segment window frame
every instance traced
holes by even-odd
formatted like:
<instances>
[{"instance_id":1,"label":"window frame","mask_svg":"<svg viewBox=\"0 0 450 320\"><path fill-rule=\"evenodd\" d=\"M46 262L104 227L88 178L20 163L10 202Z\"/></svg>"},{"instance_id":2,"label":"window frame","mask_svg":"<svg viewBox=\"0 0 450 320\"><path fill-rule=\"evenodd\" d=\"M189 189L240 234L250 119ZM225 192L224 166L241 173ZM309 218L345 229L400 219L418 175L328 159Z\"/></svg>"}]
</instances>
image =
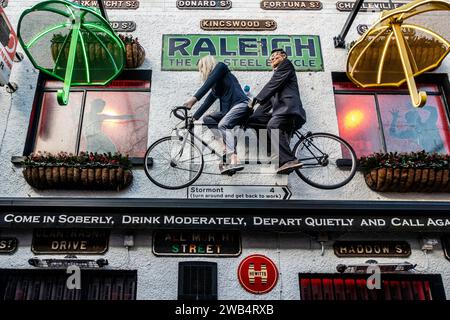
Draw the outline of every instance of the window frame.
<instances>
[{"instance_id":1,"label":"window frame","mask_svg":"<svg viewBox=\"0 0 450 320\"><path fill-rule=\"evenodd\" d=\"M341 94L350 95L369 95L373 97L379 126L378 131L379 136L383 150L383 152L387 152L386 140L381 117L380 105L378 99L378 95L404 95L407 89L402 89L389 87L379 88L365 88L362 90L357 90L360 88L348 89L334 89L334 83L339 82L347 82L351 83L351 81L347 76L345 72L332 72L333 96ZM437 96L441 96L444 106L444 110L448 127L450 128L450 83L448 75L444 73L426 73L416 77L416 83L431 84L436 85L438 89L438 92L427 92L427 95ZM379 89L383 90L381 93Z\"/></svg>"},{"instance_id":2,"label":"window frame","mask_svg":"<svg viewBox=\"0 0 450 320\"><path fill-rule=\"evenodd\" d=\"M208 295L202 295L198 301L214 301L218 299L218 279L217 262L190 261L186 261L184 262L179 262L178 267L178 285L177 300L196 300L193 294L188 294L183 291L185 278L185 271L187 267L205 268L211 268L212 271L211 284L212 293ZM197 298L199 296L197 292Z\"/></svg>"},{"instance_id":3,"label":"window frame","mask_svg":"<svg viewBox=\"0 0 450 320\"><path fill-rule=\"evenodd\" d=\"M25 157L32 153L36 142L39 120L42 109L42 103L45 92L55 92L61 87L45 87L46 81L55 79L43 72L39 72L29 123L24 147L22 155ZM114 92L147 92L151 94L151 87L152 70L146 69L138 69L134 70L130 69L126 69L114 80L135 80L150 81L150 86L148 89L138 88L100 88L97 86L90 88L87 86L82 88L76 87L71 87L71 92L105 92L109 91ZM144 157L131 157L130 159L133 165L143 165L144 161ZM78 126L77 137L77 150L79 147L82 126ZM82 103L84 107L86 94L84 93ZM84 116L83 112L81 112L80 117Z\"/></svg>"},{"instance_id":4,"label":"window frame","mask_svg":"<svg viewBox=\"0 0 450 320\"><path fill-rule=\"evenodd\" d=\"M430 285L430 291L432 295L432 300L446 300L446 296L442 276L441 274L428 274L406 273L381 273L381 281L416 281L421 281L423 282L428 281ZM362 273L299 273L298 276L299 296L302 301L315 301L314 299L310 300L306 300L302 299L302 292L301 279L321 279L322 291L323 293L323 280L334 279L349 280L368 280L370 274ZM385 292L383 288L375 291L377 298L383 297L380 295ZM357 299L353 301L365 301ZM377 299L378 301L383 300L385 299ZM345 285L344 287L344 293L345 291Z\"/></svg>"},{"instance_id":5,"label":"window frame","mask_svg":"<svg viewBox=\"0 0 450 320\"><path fill-rule=\"evenodd\" d=\"M134 286L131 299L122 299L122 301L131 300L136 300L137 298L138 279L137 270L112 270L82 269L83 275L81 278L81 288L79 294L81 299L73 301L95 301L89 298L91 292L88 291L93 280L103 280L109 277L117 279L124 278L128 278ZM0 269L0 304L4 299L6 291L6 286L2 287L1 285L7 284L9 278L19 276L23 278L29 278L33 281L39 281L46 277L56 277L56 279L67 279L66 269ZM50 301L70 301L70 299L55 300ZM30 301L39 301L31 299ZM112 300L103 300L106 301L114 301Z\"/></svg>"}]
</instances>

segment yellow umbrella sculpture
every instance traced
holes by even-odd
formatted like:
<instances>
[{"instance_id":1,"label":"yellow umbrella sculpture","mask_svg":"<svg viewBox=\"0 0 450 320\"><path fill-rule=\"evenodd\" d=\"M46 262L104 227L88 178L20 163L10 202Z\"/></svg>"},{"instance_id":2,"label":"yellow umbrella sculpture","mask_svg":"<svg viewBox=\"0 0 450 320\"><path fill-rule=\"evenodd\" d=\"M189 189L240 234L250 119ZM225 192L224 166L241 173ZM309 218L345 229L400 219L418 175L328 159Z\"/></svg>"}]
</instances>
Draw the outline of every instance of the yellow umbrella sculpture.
<instances>
[{"instance_id":1,"label":"yellow umbrella sculpture","mask_svg":"<svg viewBox=\"0 0 450 320\"><path fill-rule=\"evenodd\" d=\"M425 92L418 92L414 77L438 67L450 51L450 43L444 36L450 36L450 2L445 0L416 0L393 10L383 12L380 19L370 28L363 35L349 51L347 62L347 74L350 80L361 87L370 87L393 86L398 87L406 81L413 105L420 108L425 104L427 97Z\"/></svg>"}]
</instances>

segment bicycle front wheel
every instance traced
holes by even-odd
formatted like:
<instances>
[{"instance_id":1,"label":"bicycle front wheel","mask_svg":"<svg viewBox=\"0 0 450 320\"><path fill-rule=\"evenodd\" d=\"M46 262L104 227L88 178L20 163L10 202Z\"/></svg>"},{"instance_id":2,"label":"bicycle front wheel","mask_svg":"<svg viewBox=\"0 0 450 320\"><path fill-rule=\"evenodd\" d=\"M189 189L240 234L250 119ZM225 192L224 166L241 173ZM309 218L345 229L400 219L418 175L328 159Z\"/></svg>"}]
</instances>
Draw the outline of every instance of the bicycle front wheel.
<instances>
[{"instance_id":1,"label":"bicycle front wheel","mask_svg":"<svg viewBox=\"0 0 450 320\"><path fill-rule=\"evenodd\" d=\"M298 141L294 148L294 153L297 159L303 163L303 168L296 170L297 175L305 182L314 187L322 189L336 189L345 185L354 177L357 169L357 162L356 155L351 145L341 138L337 136L327 133L314 133Z\"/></svg>"},{"instance_id":2,"label":"bicycle front wheel","mask_svg":"<svg viewBox=\"0 0 450 320\"><path fill-rule=\"evenodd\" d=\"M190 186L198 179L202 172L204 165L204 160L201 150L191 141L185 137L168 136L153 143L148 149L145 155L144 164L144 169L147 176L155 185L165 189L181 189Z\"/></svg>"}]
</instances>

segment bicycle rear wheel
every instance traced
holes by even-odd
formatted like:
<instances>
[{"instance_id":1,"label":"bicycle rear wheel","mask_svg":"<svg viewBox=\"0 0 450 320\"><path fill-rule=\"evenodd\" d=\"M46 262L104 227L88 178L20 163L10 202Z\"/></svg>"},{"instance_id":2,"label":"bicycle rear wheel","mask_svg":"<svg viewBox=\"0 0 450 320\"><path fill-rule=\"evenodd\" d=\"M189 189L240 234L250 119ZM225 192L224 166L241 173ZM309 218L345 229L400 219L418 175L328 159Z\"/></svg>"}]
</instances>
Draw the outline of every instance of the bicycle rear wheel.
<instances>
[{"instance_id":1,"label":"bicycle rear wheel","mask_svg":"<svg viewBox=\"0 0 450 320\"><path fill-rule=\"evenodd\" d=\"M201 150L191 141L183 137L170 136L161 139L153 143L148 149L145 155L144 164L144 169L147 176L155 185L165 189L181 189L190 186L198 179L202 172L204 164L204 160Z\"/></svg>"},{"instance_id":2,"label":"bicycle rear wheel","mask_svg":"<svg viewBox=\"0 0 450 320\"><path fill-rule=\"evenodd\" d=\"M297 175L305 182L314 187L322 189L335 189L343 186L349 182L355 175L357 168L357 162L356 155L352 147L346 141L339 137L328 133L314 133L298 141L294 147L294 155L304 164L301 169L296 170Z\"/></svg>"}]
</instances>

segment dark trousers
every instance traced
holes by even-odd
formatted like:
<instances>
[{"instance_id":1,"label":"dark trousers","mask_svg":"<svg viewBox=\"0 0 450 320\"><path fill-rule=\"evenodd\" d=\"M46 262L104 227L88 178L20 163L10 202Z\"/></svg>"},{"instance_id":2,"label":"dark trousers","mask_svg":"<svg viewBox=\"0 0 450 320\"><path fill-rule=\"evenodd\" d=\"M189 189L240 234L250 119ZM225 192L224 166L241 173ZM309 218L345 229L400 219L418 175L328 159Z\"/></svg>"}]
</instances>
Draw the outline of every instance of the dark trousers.
<instances>
[{"instance_id":1,"label":"dark trousers","mask_svg":"<svg viewBox=\"0 0 450 320\"><path fill-rule=\"evenodd\" d=\"M288 162L296 159L290 147L290 141L295 131L299 129L305 122L300 116L272 116L271 114L264 112L257 112L258 110L250 117L249 122L251 124L267 124L268 136L271 143L271 148L272 152L278 150L279 160L279 166L281 166ZM279 133L279 141L278 145L274 145L274 141L271 140L271 134L273 129L277 129Z\"/></svg>"}]
</instances>

